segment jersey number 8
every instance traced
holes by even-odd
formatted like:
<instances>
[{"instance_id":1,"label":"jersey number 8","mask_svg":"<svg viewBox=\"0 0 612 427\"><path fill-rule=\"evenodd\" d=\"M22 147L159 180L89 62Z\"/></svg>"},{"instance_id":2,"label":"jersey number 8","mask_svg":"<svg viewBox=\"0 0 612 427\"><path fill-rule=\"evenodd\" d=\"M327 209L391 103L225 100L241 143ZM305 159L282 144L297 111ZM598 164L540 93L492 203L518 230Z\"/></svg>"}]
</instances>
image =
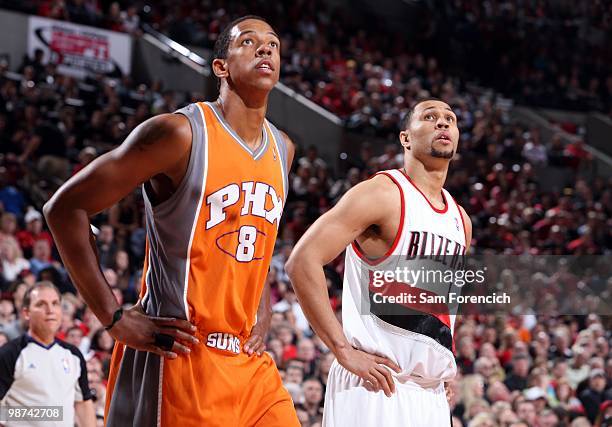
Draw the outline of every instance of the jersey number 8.
<instances>
[{"instance_id":1,"label":"jersey number 8","mask_svg":"<svg viewBox=\"0 0 612 427\"><path fill-rule=\"evenodd\" d=\"M253 260L255 252L255 243L257 236L257 229L253 226L248 226L246 225L241 227L239 231L238 242L239 244L237 248L236 255L236 260L242 262L248 262Z\"/></svg>"}]
</instances>

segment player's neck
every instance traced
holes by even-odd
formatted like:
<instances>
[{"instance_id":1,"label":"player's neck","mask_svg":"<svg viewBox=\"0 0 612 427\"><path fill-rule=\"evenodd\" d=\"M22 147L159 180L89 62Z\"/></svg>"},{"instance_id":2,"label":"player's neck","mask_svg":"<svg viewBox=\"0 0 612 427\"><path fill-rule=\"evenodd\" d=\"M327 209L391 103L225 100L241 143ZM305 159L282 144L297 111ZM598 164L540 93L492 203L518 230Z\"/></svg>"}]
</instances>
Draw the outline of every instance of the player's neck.
<instances>
[{"instance_id":1,"label":"player's neck","mask_svg":"<svg viewBox=\"0 0 612 427\"><path fill-rule=\"evenodd\" d=\"M448 170L448 163L446 167L436 168L428 167L420 161L406 157L404 164L404 171L406 174L419 189L430 201L435 202L440 206L444 204L444 199L442 198L441 191L445 182Z\"/></svg>"},{"instance_id":2,"label":"player's neck","mask_svg":"<svg viewBox=\"0 0 612 427\"><path fill-rule=\"evenodd\" d=\"M225 86L222 88L217 102L221 109L225 119L233 129L251 149L256 149L262 141L262 133L261 131L265 117L267 108L267 94L264 96L250 97L248 102L242 97Z\"/></svg>"},{"instance_id":3,"label":"player's neck","mask_svg":"<svg viewBox=\"0 0 612 427\"><path fill-rule=\"evenodd\" d=\"M55 341L55 337L53 334L49 334L41 331L37 331L31 328L28 330L28 334L35 340L41 344L45 346L48 346Z\"/></svg>"}]
</instances>

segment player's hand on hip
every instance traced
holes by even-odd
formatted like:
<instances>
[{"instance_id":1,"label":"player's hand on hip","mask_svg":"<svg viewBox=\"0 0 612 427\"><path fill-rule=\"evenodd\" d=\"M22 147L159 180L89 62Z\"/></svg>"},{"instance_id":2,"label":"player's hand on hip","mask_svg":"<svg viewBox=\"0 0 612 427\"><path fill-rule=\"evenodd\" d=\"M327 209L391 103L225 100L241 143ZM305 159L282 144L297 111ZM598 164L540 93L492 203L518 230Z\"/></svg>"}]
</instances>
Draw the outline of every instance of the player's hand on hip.
<instances>
[{"instance_id":1,"label":"player's hand on hip","mask_svg":"<svg viewBox=\"0 0 612 427\"><path fill-rule=\"evenodd\" d=\"M399 373L401 370L399 366L388 358L368 353L354 348L349 348L337 357L338 361L344 368L363 379L368 390L375 391L384 391L385 395L390 397L395 391L395 385L390 369Z\"/></svg>"},{"instance_id":2,"label":"player's hand on hip","mask_svg":"<svg viewBox=\"0 0 612 427\"><path fill-rule=\"evenodd\" d=\"M452 381L444 383L445 392L448 404L451 406L454 399L455 395L453 387L453 383L454 379Z\"/></svg>"},{"instance_id":3,"label":"player's hand on hip","mask_svg":"<svg viewBox=\"0 0 612 427\"><path fill-rule=\"evenodd\" d=\"M248 354L251 355L255 353L260 357L266 349L265 340L269 329L270 323L270 315L265 318L258 318L257 323L253 327L250 335L243 347L243 351Z\"/></svg>"},{"instance_id":4,"label":"player's hand on hip","mask_svg":"<svg viewBox=\"0 0 612 427\"><path fill-rule=\"evenodd\" d=\"M125 310L121 319L108 331L116 340L134 349L151 352L163 357L174 359L180 354L190 354L192 346L199 344L199 340L195 337L196 327L186 320L166 317L153 317L145 314L140 304L138 303L134 306Z\"/></svg>"}]
</instances>

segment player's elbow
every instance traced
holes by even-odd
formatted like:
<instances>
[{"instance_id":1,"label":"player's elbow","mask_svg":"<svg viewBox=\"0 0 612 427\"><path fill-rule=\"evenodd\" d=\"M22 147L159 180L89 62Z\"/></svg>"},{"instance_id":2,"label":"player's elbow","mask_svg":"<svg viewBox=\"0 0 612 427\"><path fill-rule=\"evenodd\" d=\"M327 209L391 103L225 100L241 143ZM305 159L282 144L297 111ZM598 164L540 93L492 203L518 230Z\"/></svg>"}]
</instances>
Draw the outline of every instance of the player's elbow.
<instances>
[{"instance_id":1,"label":"player's elbow","mask_svg":"<svg viewBox=\"0 0 612 427\"><path fill-rule=\"evenodd\" d=\"M52 231L65 214L64 210L65 206L62 206L62 203L58 194L57 193L43 205L43 215L47 224Z\"/></svg>"},{"instance_id":2,"label":"player's elbow","mask_svg":"<svg viewBox=\"0 0 612 427\"><path fill-rule=\"evenodd\" d=\"M298 248L294 248L285 264L285 270L292 283L294 287L299 286L300 280L297 279L304 277L305 272L309 259L303 248L302 244L297 247Z\"/></svg>"},{"instance_id":3,"label":"player's elbow","mask_svg":"<svg viewBox=\"0 0 612 427\"><path fill-rule=\"evenodd\" d=\"M57 213L57 205L54 199L55 198L52 198L46 202L43 207L43 214L45 219L47 223L48 224L52 223Z\"/></svg>"},{"instance_id":4,"label":"player's elbow","mask_svg":"<svg viewBox=\"0 0 612 427\"><path fill-rule=\"evenodd\" d=\"M288 276L292 282L295 282L294 277L296 276L298 267L298 263L296 259L296 251L294 250L289 257L285 264L285 270Z\"/></svg>"}]
</instances>

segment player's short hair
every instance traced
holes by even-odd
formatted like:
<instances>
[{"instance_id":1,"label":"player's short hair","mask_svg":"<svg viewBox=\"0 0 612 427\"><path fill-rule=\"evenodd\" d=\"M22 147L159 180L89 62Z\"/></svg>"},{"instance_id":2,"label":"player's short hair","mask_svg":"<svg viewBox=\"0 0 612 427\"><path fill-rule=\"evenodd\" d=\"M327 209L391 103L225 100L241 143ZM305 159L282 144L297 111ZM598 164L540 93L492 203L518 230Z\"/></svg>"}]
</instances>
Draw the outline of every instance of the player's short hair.
<instances>
[{"instance_id":1,"label":"player's short hair","mask_svg":"<svg viewBox=\"0 0 612 427\"><path fill-rule=\"evenodd\" d=\"M57 286L56 286L50 281L41 281L36 283L26 290L23 299L22 308L29 308L31 301L31 295L33 291L38 289L47 288L55 290L60 300L62 299L61 293Z\"/></svg>"},{"instance_id":2,"label":"player's short hair","mask_svg":"<svg viewBox=\"0 0 612 427\"><path fill-rule=\"evenodd\" d=\"M233 27L246 20L250 19L259 20L266 23L266 24L270 25L265 19L259 16L255 15L246 15L236 19L228 24L219 35L214 45L213 54L213 59L226 59L231 41L231 31Z\"/></svg>"},{"instance_id":3,"label":"player's short hair","mask_svg":"<svg viewBox=\"0 0 612 427\"><path fill-rule=\"evenodd\" d=\"M423 98L418 98L417 100L407 111L402 124L402 130L403 130L407 129L410 123L416 107L421 103L428 101L436 101L443 102L447 102L437 97L421 97Z\"/></svg>"}]
</instances>

